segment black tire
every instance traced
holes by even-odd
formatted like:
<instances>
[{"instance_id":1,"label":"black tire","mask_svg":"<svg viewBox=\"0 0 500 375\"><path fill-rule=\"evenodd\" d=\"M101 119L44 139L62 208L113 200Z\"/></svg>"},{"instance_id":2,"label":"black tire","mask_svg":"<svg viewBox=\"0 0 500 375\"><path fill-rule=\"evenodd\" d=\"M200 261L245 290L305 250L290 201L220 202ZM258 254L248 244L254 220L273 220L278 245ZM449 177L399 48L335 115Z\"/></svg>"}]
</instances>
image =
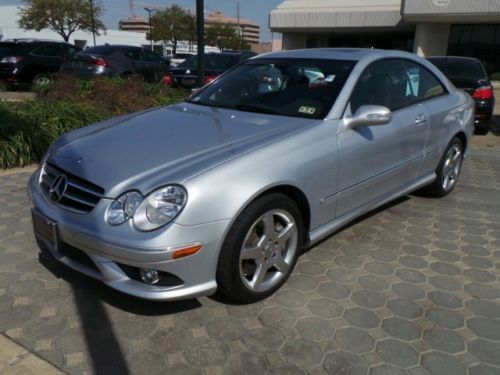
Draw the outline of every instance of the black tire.
<instances>
[{"instance_id":1,"label":"black tire","mask_svg":"<svg viewBox=\"0 0 500 375\"><path fill-rule=\"evenodd\" d=\"M295 203L286 195L274 193L259 198L253 202L241 213L233 224L223 244L218 262L216 278L218 286L218 292L235 301L242 303L249 303L261 300L272 294L281 287L283 283L287 280L295 265L303 243L304 232L301 214ZM276 232L276 225L280 226L279 221L283 219L279 216L282 212L294 220L296 230L286 242L284 255L282 250L274 250L283 260L287 255L290 259L286 262L288 268L286 272L281 272L273 265L265 272L268 277L267 281L262 281L262 285L269 283L269 289L258 291L252 290L248 284L254 280L244 281L244 267L253 267L244 263L254 261L240 259L245 241L252 232L258 230L257 222L270 213L273 217L273 231L278 236L285 227ZM268 250L262 250L262 259L266 258L266 262L272 262L272 257L263 253ZM254 279L259 269L256 261ZM261 239L256 238L257 242L262 243ZM261 238L267 238L264 233Z\"/></svg>"},{"instance_id":2,"label":"black tire","mask_svg":"<svg viewBox=\"0 0 500 375\"><path fill-rule=\"evenodd\" d=\"M444 152L436 170L437 177L433 183L423 188L422 191L425 194L432 197L438 197L438 198L446 196L452 192L458 181L462 165L464 148L461 140L455 136L449 144ZM460 151L460 154L458 162L458 173L456 173L456 176L452 185L446 188L445 179L446 178L445 171L445 165L447 162L449 153L452 152L449 150L457 150L457 147Z\"/></svg>"},{"instance_id":3,"label":"black tire","mask_svg":"<svg viewBox=\"0 0 500 375\"><path fill-rule=\"evenodd\" d=\"M475 127L474 134L477 135L485 135L489 132L489 128L488 124L484 124L482 125L476 125Z\"/></svg>"}]
</instances>

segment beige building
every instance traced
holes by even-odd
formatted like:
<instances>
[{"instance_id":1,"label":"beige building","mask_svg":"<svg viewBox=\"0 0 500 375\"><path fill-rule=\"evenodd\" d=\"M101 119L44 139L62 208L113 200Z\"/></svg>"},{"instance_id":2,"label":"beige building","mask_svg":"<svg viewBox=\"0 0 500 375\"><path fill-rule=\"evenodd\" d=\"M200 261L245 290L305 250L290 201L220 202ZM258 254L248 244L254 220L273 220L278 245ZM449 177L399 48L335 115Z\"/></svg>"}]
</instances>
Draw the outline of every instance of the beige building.
<instances>
[{"instance_id":1,"label":"beige building","mask_svg":"<svg viewBox=\"0 0 500 375\"><path fill-rule=\"evenodd\" d=\"M256 44L260 43L260 26L256 23L250 20L246 19L240 19L227 17L221 12L216 11L209 14L205 21L205 27L208 28L215 23L220 23L231 24L236 29L238 33L242 33L243 39L247 42L251 44Z\"/></svg>"},{"instance_id":2,"label":"beige building","mask_svg":"<svg viewBox=\"0 0 500 375\"><path fill-rule=\"evenodd\" d=\"M443 55L460 55L480 58L490 72L500 71L500 4L500 0L284 0L270 15L270 27L273 32L283 33L283 49L322 47L356 47L394 49L412 51L422 56Z\"/></svg>"},{"instance_id":3,"label":"beige building","mask_svg":"<svg viewBox=\"0 0 500 375\"><path fill-rule=\"evenodd\" d=\"M149 32L149 22L144 18L140 16L132 16L125 19L120 20L119 23L119 30L126 31L130 31L146 33Z\"/></svg>"}]
</instances>

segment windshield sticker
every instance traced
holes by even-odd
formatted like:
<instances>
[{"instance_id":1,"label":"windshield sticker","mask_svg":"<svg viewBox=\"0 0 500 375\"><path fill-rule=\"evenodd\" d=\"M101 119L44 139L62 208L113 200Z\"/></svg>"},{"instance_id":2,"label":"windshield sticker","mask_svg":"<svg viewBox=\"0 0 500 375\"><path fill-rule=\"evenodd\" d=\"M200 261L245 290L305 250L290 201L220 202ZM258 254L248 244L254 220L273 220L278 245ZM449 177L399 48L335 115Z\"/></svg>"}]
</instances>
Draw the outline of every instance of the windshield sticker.
<instances>
[{"instance_id":1,"label":"windshield sticker","mask_svg":"<svg viewBox=\"0 0 500 375\"><path fill-rule=\"evenodd\" d=\"M298 111L300 113L311 115L312 115L316 112L316 108L312 107L305 106L301 106Z\"/></svg>"},{"instance_id":2,"label":"windshield sticker","mask_svg":"<svg viewBox=\"0 0 500 375\"><path fill-rule=\"evenodd\" d=\"M325 79L325 81L330 83L333 82L336 76L337 75L328 75Z\"/></svg>"}]
</instances>

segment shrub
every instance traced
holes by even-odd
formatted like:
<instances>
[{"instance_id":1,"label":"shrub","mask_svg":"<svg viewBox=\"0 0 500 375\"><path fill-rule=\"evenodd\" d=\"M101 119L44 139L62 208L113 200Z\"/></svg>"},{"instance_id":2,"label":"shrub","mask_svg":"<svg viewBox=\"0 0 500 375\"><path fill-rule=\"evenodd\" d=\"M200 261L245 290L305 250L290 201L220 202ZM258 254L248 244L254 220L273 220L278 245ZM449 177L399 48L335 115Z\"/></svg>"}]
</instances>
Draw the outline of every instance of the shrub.
<instances>
[{"instance_id":1,"label":"shrub","mask_svg":"<svg viewBox=\"0 0 500 375\"><path fill-rule=\"evenodd\" d=\"M112 117L161 105L170 104L179 101L188 94L185 90L174 89L158 85L146 84L135 78L129 80L117 79L100 79L93 81L82 81L66 76L62 76L56 79L54 83L37 92L37 99L23 103L0 103L0 168L20 167L40 160L50 145L63 133Z\"/></svg>"},{"instance_id":2,"label":"shrub","mask_svg":"<svg viewBox=\"0 0 500 375\"><path fill-rule=\"evenodd\" d=\"M500 72L495 72L491 74L491 80L494 81L500 81Z\"/></svg>"}]
</instances>

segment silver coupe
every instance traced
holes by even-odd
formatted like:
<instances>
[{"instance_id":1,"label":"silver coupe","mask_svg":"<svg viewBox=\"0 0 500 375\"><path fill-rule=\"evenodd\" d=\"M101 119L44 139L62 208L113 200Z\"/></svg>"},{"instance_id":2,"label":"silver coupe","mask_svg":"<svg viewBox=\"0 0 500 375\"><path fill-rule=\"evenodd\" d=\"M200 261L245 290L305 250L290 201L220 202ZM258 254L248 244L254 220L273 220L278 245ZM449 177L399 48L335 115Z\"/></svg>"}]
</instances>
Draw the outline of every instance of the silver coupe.
<instances>
[{"instance_id":1,"label":"silver coupe","mask_svg":"<svg viewBox=\"0 0 500 375\"><path fill-rule=\"evenodd\" d=\"M403 52L359 49L310 49L266 54L242 63L178 104L123 116L71 132L60 137L49 150L29 182L34 229L40 247L68 266L122 292L146 299L173 300L211 294L217 290L234 300L245 302L260 300L275 292L288 278L302 249L313 245L358 216L398 197L419 189L438 197L446 196L456 185L474 126L474 104L470 96L456 89L435 66L415 55Z\"/></svg>"}]
</instances>

